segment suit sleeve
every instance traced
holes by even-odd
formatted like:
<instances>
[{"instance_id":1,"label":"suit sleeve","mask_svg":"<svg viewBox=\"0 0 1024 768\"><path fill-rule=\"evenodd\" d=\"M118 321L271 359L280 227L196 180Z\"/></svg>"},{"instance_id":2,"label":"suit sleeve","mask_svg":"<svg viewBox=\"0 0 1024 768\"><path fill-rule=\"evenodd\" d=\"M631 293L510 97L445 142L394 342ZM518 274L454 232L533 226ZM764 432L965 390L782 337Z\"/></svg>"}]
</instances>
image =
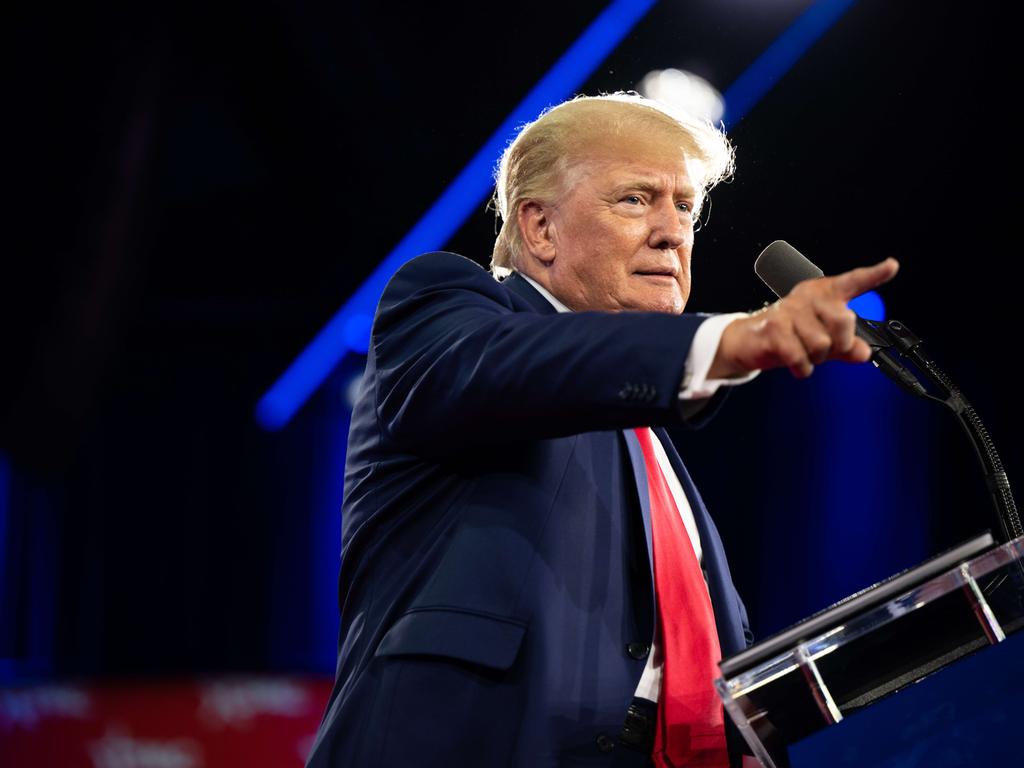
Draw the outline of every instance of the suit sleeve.
<instances>
[{"instance_id":1,"label":"suit sleeve","mask_svg":"<svg viewBox=\"0 0 1024 768\"><path fill-rule=\"evenodd\" d=\"M475 445L564 436L582 432L681 423L678 392L690 343L704 316L651 313L586 312L567 314L541 314L518 307L509 291L476 264L455 254L437 253L420 256L403 266L388 284L378 309L371 338L372 363L375 367L375 401L378 424L383 434L404 448L418 452L447 453Z\"/></svg>"}]
</instances>

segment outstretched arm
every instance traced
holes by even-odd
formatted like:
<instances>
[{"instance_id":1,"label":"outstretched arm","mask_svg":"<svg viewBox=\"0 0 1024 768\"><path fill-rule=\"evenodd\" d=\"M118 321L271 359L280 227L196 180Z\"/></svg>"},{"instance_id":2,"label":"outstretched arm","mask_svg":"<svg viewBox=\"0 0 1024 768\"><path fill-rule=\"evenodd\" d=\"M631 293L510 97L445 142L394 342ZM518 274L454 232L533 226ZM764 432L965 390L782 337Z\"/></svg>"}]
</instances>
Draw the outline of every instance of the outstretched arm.
<instances>
[{"instance_id":1,"label":"outstretched arm","mask_svg":"<svg viewBox=\"0 0 1024 768\"><path fill-rule=\"evenodd\" d=\"M680 422L678 391L690 342L705 317L656 313L606 313L538 314L515 304L508 291L474 263L452 254L429 254L404 265L385 290L372 333L372 364L376 369L374 397L378 423L384 433L411 450L446 453L474 445L570 435L581 432Z\"/></svg>"}]
</instances>

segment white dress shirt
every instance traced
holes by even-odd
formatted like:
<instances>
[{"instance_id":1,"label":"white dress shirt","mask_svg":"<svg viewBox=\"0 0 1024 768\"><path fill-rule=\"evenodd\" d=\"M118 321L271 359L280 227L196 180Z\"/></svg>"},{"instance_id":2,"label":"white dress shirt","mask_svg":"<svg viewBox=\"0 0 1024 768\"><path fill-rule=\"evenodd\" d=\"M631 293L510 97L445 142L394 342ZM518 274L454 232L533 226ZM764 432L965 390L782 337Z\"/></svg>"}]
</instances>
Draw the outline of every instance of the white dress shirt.
<instances>
[{"instance_id":1,"label":"white dress shirt","mask_svg":"<svg viewBox=\"0 0 1024 768\"><path fill-rule=\"evenodd\" d=\"M758 374L756 370L742 377L726 379L708 379L707 374L713 362L724 329L732 320L747 316L746 312L711 316L700 325L694 336L686 361L683 380L680 384L679 400L687 400L711 397L720 386L730 386L747 382ZM702 548L692 509L659 439L652 429L652 442L659 466L668 484L674 501L688 534L698 561L702 563ZM654 702L658 701L661 686L663 661L658 640L657 612L655 611L654 639L635 696ZM572 311L534 280L519 272L559 313Z\"/></svg>"}]
</instances>

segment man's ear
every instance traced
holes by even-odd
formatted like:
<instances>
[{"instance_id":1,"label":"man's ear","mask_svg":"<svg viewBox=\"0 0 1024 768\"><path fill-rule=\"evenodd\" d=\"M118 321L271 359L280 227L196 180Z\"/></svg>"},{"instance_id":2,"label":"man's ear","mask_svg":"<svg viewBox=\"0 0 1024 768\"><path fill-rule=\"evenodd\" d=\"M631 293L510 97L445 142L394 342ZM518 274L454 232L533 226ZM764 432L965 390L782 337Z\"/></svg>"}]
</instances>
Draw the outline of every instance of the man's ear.
<instances>
[{"instance_id":1,"label":"man's ear","mask_svg":"<svg viewBox=\"0 0 1024 768\"><path fill-rule=\"evenodd\" d=\"M535 258L549 266L555 260L556 252L553 223L550 214L550 207L545 205L538 201L529 199L521 201L516 211L517 221L526 255Z\"/></svg>"}]
</instances>

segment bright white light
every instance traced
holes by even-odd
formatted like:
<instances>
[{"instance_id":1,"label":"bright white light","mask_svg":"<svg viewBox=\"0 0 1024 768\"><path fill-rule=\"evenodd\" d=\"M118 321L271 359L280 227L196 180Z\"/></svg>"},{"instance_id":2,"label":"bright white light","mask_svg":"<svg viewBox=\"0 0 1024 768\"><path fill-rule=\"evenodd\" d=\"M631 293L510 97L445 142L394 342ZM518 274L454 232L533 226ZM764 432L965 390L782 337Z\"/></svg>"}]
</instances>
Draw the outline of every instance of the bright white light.
<instances>
[{"instance_id":1,"label":"bright white light","mask_svg":"<svg viewBox=\"0 0 1024 768\"><path fill-rule=\"evenodd\" d=\"M692 73L672 68L651 71L644 77L639 86L639 91L645 96L704 118L713 123L719 123L724 113L724 101L721 94L705 79Z\"/></svg>"}]
</instances>

